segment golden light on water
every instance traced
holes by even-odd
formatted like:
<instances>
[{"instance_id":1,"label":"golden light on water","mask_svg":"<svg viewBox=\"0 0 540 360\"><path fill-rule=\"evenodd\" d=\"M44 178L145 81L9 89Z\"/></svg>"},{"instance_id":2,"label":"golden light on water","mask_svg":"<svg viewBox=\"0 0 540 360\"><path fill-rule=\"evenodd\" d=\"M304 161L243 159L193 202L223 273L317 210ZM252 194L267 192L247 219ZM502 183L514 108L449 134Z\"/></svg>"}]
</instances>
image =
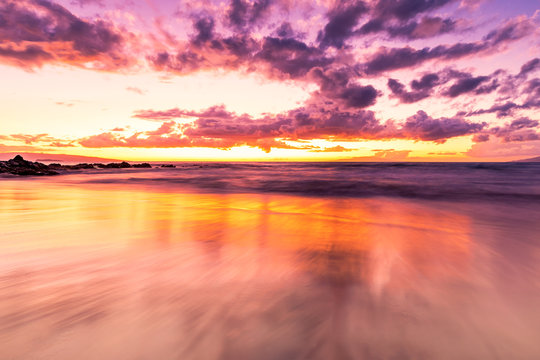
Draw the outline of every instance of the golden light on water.
<instances>
[{"instance_id":1,"label":"golden light on water","mask_svg":"<svg viewBox=\"0 0 540 360\"><path fill-rule=\"evenodd\" d=\"M270 339L274 345L269 354L293 353L295 358L317 346L316 359L356 357L367 349L387 355L406 345L410 355L421 348L441 356L451 344L442 337L445 331L460 331L460 347L451 353L486 355L485 349L476 345L484 339L512 342L503 322L490 323L488 314L506 307L497 286L469 292L490 283L492 275L484 268L499 261L479 234L483 234L481 220L453 205L437 207L430 203L384 198L327 198L264 194L204 193L150 185L80 184L84 176L73 175L65 180L4 181L0 198L1 257L0 306L2 354L8 358L48 357L60 351L60 358L72 358L84 347L89 358L112 358L192 356L203 358L252 358ZM531 319L520 331L520 351L536 352L531 330L539 323ZM371 338L377 334L393 346L381 348ZM514 308L520 314L533 305L521 297L525 308ZM460 319L465 318L476 327L462 328ZM417 320L428 318L438 322L437 327ZM505 235L493 227L494 239ZM485 309L483 298L490 298L490 307ZM514 354L513 350L500 348L501 353ZM119 345L128 342L134 344L129 349Z\"/></svg>"}]
</instances>

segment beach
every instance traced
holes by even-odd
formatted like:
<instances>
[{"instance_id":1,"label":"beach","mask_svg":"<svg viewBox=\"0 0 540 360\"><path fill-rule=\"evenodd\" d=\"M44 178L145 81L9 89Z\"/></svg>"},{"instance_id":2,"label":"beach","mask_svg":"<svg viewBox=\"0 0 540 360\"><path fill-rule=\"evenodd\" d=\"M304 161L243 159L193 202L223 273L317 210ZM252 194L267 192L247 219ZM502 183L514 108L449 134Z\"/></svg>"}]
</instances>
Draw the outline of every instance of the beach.
<instances>
[{"instance_id":1,"label":"beach","mask_svg":"<svg viewBox=\"0 0 540 360\"><path fill-rule=\"evenodd\" d=\"M540 331L540 206L539 165L404 164L186 164L169 169L123 169L82 171L49 177L8 177L0 179L0 359L474 359L531 359L540 356L537 335Z\"/></svg>"}]
</instances>

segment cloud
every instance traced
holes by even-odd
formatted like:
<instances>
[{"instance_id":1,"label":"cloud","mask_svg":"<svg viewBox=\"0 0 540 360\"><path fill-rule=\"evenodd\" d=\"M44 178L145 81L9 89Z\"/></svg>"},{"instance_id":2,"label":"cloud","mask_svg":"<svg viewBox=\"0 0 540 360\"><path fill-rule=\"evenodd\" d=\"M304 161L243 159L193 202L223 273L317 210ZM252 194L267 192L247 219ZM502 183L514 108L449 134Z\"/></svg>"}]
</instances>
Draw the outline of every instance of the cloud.
<instances>
[{"instance_id":1,"label":"cloud","mask_svg":"<svg viewBox=\"0 0 540 360\"><path fill-rule=\"evenodd\" d=\"M342 146L338 145L338 146L329 147L321 149L316 149L308 150L311 152L346 152L358 150L356 149L346 148Z\"/></svg>"},{"instance_id":2,"label":"cloud","mask_svg":"<svg viewBox=\"0 0 540 360\"><path fill-rule=\"evenodd\" d=\"M361 85L357 83L352 83L350 79L353 79L355 73L353 69L345 67L338 69L334 69L326 71L319 67L311 70L309 74L310 79L311 79L320 85L320 93L311 97L313 101L323 102L327 99L334 100L346 107L355 108L365 108L375 104L377 97L381 94L371 85Z\"/></svg>"},{"instance_id":3,"label":"cloud","mask_svg":"<svg viewBox=\"0 0 540 360\"><path fill-rule=\"evenodd\" d=\"M402 20L408 20L424 12L427 12L436 9L453 2L453 0L378 0L374 7L374 12L381 18L392 17Z\"/></svg>"},{"instance_id":4,"label":"cloud","mask_svg":"<svg viewBox=\"0 0 540 360\"><path fill-rule=\"evenodd\" d=\"M444 143L448 138L472 134L479 132L488 125L485 123L472 123L458 117L454 118L443 118L435 119L426 114L424 111L420 110L414 115L408 118L402 128L402 132L406 138L427 141L434 141L438 143Z\"/></svg>"},{"instance_id":5,"label":"cloud","mask_svg":"<svg viewBox=\"0 0 540 360\"><path fill-rule=\"evenodd\" d=\"M126 90L140 95L145 95L146 91L141 89L137 87L132 86L128 86L127 88L126 86Z\"/></svg>"},{"instance_id":6,"label":"cloud","mask_svg":"<svg viewBox=\"0 0 540 360\"><path fill-rule=\"evenodd\" d=\"M261 20L268 11L272 4L272 0L257 0L250 2L243 0L231 0L227 17L230 25L237 30L243 30L246 26L254 24Z\"/></svg>"},{"instance_id":7,"label":"cloud","mask_svg":"<svg viewBox=\"0 0 540 360\"><path fill-rule=\"evenodd\" d=\"M449 87L447 91L444 92L444 95L451 97L456 97L465 93L470 92L476 89L482 83L488 80L490 78L486 76L479 76L477 77L469 77L457 80L453 85Z\"/></svg>"},{"instance_id":8,"label":"cloud","mask_svg":"<svg viewBox=\"0 0 540 360\"><path fill-rule=\"evenodd\" d=\"M272 69L278 70L282 73L294 78L298 78L304 76L312 69L318 67L324 67L331 64L334 60L326 55L323 51L318 48L310 46L299 40L288 38L279 38L267 37L263 40L261 50L254 55L254 60L270 65Z\"/></svg>"},{"instance_id":9,"label":"cloud","mask_svg":"<svg viewBox=\"0 0 540 360\"><path fill-rule=\"evenodd\" d=\"M409 154L413 151L409 150L382 149L371 150L375 153L371 156L366 156L346 158L340 159L342 161L367 161L376 162L387 161L392 162L405 161L409 158Z\"/></svg>"},{"instance_id":10,"label":"cloud","mask_svg":"<svg viewBox=\"0 0 540 360\"><path fill-rule=\"evenodd\" d=\"M440 17L424 17L419 21L411 21L404 24L394 26L390 26L385 29L391 37L402 37L408 39L417 39L428 38L452 32L452 31L456 30L457 22L451 18L444 19Z\"/></svg>"},{"instance_id":11,"label":"cloud","mask_svg":"<svg viewBox=\"0 0 540 360\"><path fill-rule=\"evenodd\" d=\"M87 5L94 4L101 7L105 7L103 0L71 0L71 3L79 5L81 7L83 7Z\"/></svg>"},{"instance_id":12,"label":"cloud","mask_svg":"<svg viewBox=\"0 0 540 360\"><path fill-rule=\"evenodd\" d=\"M525 16L519 16L509 20L499 28L492 31L485 36L483 40L490 43L491 46L494 46L505 43L519 40L531 34L537 29L537 25L529 18Z\"/></svg>"},{"instance_id":13,"label":"cloud","mask_svg":"<svg viewBox=\"0 0 540 360\"><path fill-rule=\"evenodd\" d=\"M443 143L449 138L478 133L485 127L485 123L472 123L460 118L432 118L422 111L410 117L402 124L397 124L393 121L383 122L377 119L372 111L359 109L353 110L342 110L336 107L323 107L319 104L301 107L276 115L266 115L256 118L227 111L224 107L215 107L195 112L178 109L163 111L145 110L137 112L135 116L157 120L168 119L157 130L129 135L120 135L109 132L80 139L79 143L86 147L197 147L202 146L226 149L236 146L248 145L268 151L272 148L305 149L320 150L310 145L292 146L286 141L302 141L314 139L324 139L332 141L363 139L410 139ZM195 117L195 121L178 124L170 118ZM333 151L343 150L336 146Z\"/></svg>"},{"instance_id":14,"label":"cloud","mask_svg":"<svg viewBox=\"0 0 540 360\"><path fill-rule=\"evenodd\" d=\"M329 46L332 46L336 48L342 48L346 40L354 34L353 28L356 26L361 16L365 14L368 9L366 5L363 1L353 1L349 2L345 1L339 1L337 6L329 11L327 15L329 20L322 31L319 33L318 37L321 47L325 48Z\"/></svg>"},{"instance_id":15,"label":"cloud","mask_svg":"<svg viewBox=\"0 0 540 360\"><path fill-rule=\"evenodd\" d=\"M12 140L18 140L30 145L37 142L42 142L43 140L47 140L52 139L47 135L49 134L43 134L32 135L24 134L12 134L9 138Z\"/></svg>"},{"instance_id":16,"label":"cloud","mask_svg":"<svg viewBox=\"0 0 540 360\"><path fill-rule=\"evenodd\" d=\"M38 67L50 62L65 63L86 67L86 63L91 61L95 63L93 67L99 69L114 69L125 66L129 61L122 49L124 38L121 32L110 23L100 19L89 21L79 18L57 3L44 0L5 0L0 6L0 58L9 63L28 68Z\"/></svg>"},{"instance_id":17,"label":"cloud","mask_svg":"<svg viewBox=\"0 0 540 360\"><path fill-rule=\"evenodd\" d=\"M488 141L476 143L472 145L470 150L468 150L466 154L470 156L480 158L480 157L487 158L485 157L500 158L509 158L509 159L533 157L540 155L540 140L513 142L505 142L501 139L496 137Z\"/></svg>"},{"instance_id":18,"label":"cloud","mask_svg":"<svg viewBox=\"0 0 540 360\"><path fill-rule=\"evenodd\" d=\"M137 110L132 117L146 120L159 121L169 120L173 119L194 117L199 118L231 118L237 116L234 113L227 111L224 105L217 105L200 111L192 110L187 110L176 108L162 111L148 110ZM243 115L247 117L249 115Z\"/></svg>"},{"instance_id":19,"label":"cloud","mask_svg":"<svg viewBox=\"0 0 540 360\"><path fill-rule=\"evenodd\" d=\"M534 120L527 117L520 117L522 118L515 119L503 126L497 126L489 128L473 137L473 141L478 142L484 142L489 141L491 135L500 139L503 143L512 142L518 142L540 140L540 133L536 130L540 124L538 120Z\"/></svg>"},{"instance_id":20,"label":"cloud","mask_svg":"<svg viewBox=\"0 0 540 360\"><path fill-rule=\"evenodd\" d=\"M0 59L21 67L41 67L43 63L44 63L53 59L53 55L47 52L41 47L37 45L29 45L21 47L17 49L10 45L5 46L0 46Z\"/></svg>"},{"instance_id":21,"label":"cloud","mask_svg":"<svg viewBox=\"0 0 540 360\"><path fill-rule=\"evenodd\" d=\"M16 142L20 142L29 145L40 144L55 147L69 147L74 146L74 141L70 140L53 137L46 133L39 134L18 134L4 135L0 135L0 140Z\"/></svg>"},{"instance_id":22,"label":"cloud","mask_svg":"<svg viewBox=\"0 0 540 360\"><path fill-rule=\"evenodd\" d=\"M147 135L156 135L158 136L172 133L176 128L176 123L173 121L163 122L162 125L156 130L147 132Z\"/></svg>"},{"instance_id":23,"label":"cloud","mask_svg":"<svg viewBox=\"0 0 540 360\"><path fill-rule=\"evenodd\" d=\"M419 101L430 96L429 90L421 89L414 91L407 91L404 85L395 79L388 79L387 86L391 91L395 98L396 97L403 103L414 103Z\"/></svg>"},{"instance_id":24,"label":"cloud","mask_svg":"<svg viewBox=\"0 0 540 360\"><path fill-rule=\"evenodd\" d=\"M532 99L521 104L517 104L511 101L503 103L493 105L487 109L481 109L472 111L465 114L465 116L481 115L483 114L496 113L496 117L501 118L511 116L515 110L528 109L535 109L540 107L540 100L536 99Z\"/></svg>"},{"instance_id":25,"label":"cloud","mask_svg":"<svg viewBox=\"0 0 540 360\"><path fill-rule=\"evenodd\" d=\"M526 63L522 65L522 66L518 75L519 77L525 76L530 73L540 69L540 58L534 58Z\"/></svg>"},{"instance_id":26,"label":"cloud","mask_svg":"<svg viewBox=\"0 0 540 360\"><path fill-rule=\"evenodd\" d=\"M364 70L367 74L374 75L382 72L396 70L410 67L417 66L429 60L437 59L442 60L453 60L484 52L493 51L510 42L518 40L534 32L536 28L532 20L526 17L520 17L510 20L504 24L499 28L492 31L485 36L482 41L463 43L458 43L450 45L440 45L433 47L425 47L421 49L415 49L408 46L400 48L390 48L382 47L376 52L371 57L364 65Z\"/></svg>"},{"instance_id":27,"label":"cloud","mask_svg":"<svg viewBox=\"0 0 540 360\"><path fill-rule=\"evenodd\" d=\"M196 35L194 36L192 40L195 44L199 45L209 41L214 38L214 33L215 23L214 19L210 16L206 16L198 19L194 21L193 26L196 31Z\"/></svg>"}]
</instances>

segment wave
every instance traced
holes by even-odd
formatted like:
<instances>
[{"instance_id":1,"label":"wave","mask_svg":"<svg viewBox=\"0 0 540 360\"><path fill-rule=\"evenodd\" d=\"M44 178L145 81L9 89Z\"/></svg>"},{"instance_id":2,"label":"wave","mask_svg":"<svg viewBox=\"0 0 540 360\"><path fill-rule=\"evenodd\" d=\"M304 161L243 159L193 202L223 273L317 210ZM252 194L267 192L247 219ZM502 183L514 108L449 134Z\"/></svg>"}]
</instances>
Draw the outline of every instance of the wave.
<instances>
[{"instance_id":1,"label":"wave","mask_svg":"<svg viewBox=\"0 0 540 360\"><path fill-rule=\"evenodd\" d=\"M336 196L363 197L382 196L446 200L490 199L507 199L540 200L540 164L530 163L280 163L185 163L171 169L157 169L126 171L118 170L104 172L96 171L84 175L78 180L85 183L112 184L116 183L166 187L171 189L188 188L206 192L255 193L273 193L294 194L308 196Z\"/></svg>"}]
</instances>

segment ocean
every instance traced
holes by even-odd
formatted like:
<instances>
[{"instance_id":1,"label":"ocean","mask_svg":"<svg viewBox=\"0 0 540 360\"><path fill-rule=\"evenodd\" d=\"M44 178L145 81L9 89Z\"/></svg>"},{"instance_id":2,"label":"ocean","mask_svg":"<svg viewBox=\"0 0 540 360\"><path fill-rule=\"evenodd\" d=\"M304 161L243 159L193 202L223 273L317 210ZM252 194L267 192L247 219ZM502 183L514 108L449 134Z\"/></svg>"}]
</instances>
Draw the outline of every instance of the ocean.
<instances>
[{"instance_id":1,"label":"ocean","mask_svg":"<svg viewBox=\"0 0 540 360\"><path fill-rule=\"evenodd\" d=\"M50 177L0 177L0 359L498 359L539 359L540 305L540 163L178 163L176 168L83 170Z\"/></svg>"}]
</instances>

